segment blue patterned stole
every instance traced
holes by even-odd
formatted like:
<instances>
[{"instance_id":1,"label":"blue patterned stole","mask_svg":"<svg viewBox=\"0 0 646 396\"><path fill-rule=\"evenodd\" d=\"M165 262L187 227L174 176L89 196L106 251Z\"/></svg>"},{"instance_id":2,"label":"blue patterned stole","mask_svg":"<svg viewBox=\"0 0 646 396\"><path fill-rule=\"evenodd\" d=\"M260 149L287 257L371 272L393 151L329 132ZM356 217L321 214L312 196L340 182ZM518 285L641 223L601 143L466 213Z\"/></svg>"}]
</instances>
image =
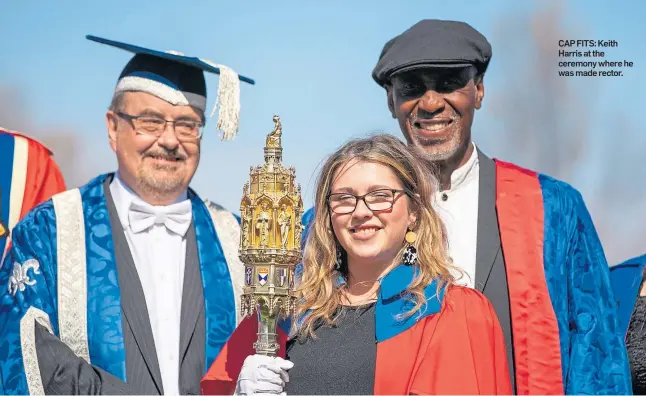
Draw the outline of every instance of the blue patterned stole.
<instances>
[{"instance_id":1,"label":"blue patterned stole","mask_svg":"<svg viewBox=\"0 0 646 396\"><path fill-rule=\"evenodd\" d=\"M106 178L113 175L109 174L99 176L80 189L81 193L85 223L85 236L87 271L87 317L88 341L91 363L126 381L126 369L124 340L122 324L121 297L117 273L112 232L103 185Z\"/></svg>"}]
</instances>

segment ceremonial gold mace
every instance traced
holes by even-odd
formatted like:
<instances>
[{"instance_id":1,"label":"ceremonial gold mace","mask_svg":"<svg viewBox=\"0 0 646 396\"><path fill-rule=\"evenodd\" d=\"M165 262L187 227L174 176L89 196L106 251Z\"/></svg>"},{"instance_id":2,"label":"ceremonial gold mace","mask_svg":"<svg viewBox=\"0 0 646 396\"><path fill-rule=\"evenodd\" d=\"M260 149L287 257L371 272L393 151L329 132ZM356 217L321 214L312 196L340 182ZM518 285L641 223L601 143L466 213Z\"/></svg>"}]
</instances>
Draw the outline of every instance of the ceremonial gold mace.
<instances>
[{"instance_id":1,"label":"ceremonial gold mace","mask_svg":"<svg viewBox=\"0 0 646 396\"><path fill-rule=\"evenodd\" d=\"M302 258L301 243L303 206L300 186L295 181L295 168L285 168L282 163L282 128L279 116L275 115L273 119L275 126L273 131L267 135L264 151L265 164L250 168L250 181L245 183L240 207L241 225L239 256L245 267L245 282L243 294L241 298L241 313L244 318L256 312L259 320L258 331L258 340L253 344L257 354L275 356L279 348L277 337L278 320L293 316L295 299L294 292L294 267Z\"/></svg>"}]
</instances>

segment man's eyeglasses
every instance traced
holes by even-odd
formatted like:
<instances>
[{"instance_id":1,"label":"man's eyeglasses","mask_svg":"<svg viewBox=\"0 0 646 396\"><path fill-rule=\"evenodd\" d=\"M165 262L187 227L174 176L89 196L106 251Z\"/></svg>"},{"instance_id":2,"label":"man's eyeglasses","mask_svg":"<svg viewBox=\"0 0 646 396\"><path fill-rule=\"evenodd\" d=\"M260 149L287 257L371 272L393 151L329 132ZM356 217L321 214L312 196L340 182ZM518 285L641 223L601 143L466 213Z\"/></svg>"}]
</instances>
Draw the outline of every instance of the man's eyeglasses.
<instances>
[{"instance_id":1,"label":"man's eyeglasses","mask_svg":"<svg viewBox=\"0 0 646 396\"><path fill-rule=\"evenodd\" d=\"M203 131L203 123L192 120L166 120L158 117L142 115L143 116L136 116L120 112L116 112L117 115L122 118L129 121L133 124L135 131L150 136L159 137L164 132L167 123L172 124L176 135L179 140L196 140L201 138Z\"/></svg>"},{"instance_id":2,"label":"man's eyeglasses","mask_svg":"<svg viewBox=\"0 0 646 396\"><path fill-rule=\"evenodd\" d=\"M328 197L328 204L331 211L337 214L349 214L355 211L358 202L362 200L370 210L374 212L388 210L392 208L397 195L397 193L407 193L403 190L393 189L379 189L360 196L347 193L340 193L330 194Z\"/></svg>"}]
</instances>

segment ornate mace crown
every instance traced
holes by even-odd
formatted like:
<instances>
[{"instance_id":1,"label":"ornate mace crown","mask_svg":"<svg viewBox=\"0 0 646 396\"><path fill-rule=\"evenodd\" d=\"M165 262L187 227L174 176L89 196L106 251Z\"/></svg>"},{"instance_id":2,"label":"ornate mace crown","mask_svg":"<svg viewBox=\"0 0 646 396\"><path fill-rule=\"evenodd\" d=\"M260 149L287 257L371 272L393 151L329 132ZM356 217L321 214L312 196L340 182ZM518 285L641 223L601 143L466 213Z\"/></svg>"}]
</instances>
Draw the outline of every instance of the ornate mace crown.
<instances>
[{"instance_id":1,"label":"ornate mace crown","mask_svg":"<svg viewBox=\"0 0 646 396\"><path fill-rule=\"evenodd\" d=\"M294 167L286 168L282 163L282 127L279 118L276 114L273 118L275 126L273 131L267 135L264 151L264 165L250 167L250 181L245 183L240 207L241 219L241 235L239 251L239 257L245 265L245 285L241 303L242 316L246 317L256 311L259 317L258 341L254 344L257 354L275 355L278 349L276 330L278 320L292 315L294 311L294 267L302 258L301 243L303 206L300 187L295 180L295 171Z\"/></svg>"}]
</instances>

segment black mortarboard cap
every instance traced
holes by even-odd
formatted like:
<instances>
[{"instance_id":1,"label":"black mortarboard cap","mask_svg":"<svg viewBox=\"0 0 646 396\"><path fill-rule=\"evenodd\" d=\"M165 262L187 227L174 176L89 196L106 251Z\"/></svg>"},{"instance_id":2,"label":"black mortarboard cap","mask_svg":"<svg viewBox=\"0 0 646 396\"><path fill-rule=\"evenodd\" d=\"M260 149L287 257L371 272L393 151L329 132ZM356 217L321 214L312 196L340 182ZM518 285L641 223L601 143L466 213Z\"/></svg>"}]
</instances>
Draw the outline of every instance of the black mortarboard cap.
<instances>
[{"instance_id":1,"label":"black mortarboard cap","mask_svg":"<svg viewBox=\"0 0 646 396\"><path fill-rule=\"evenodd\" d=\"M231 139L236 134L238 129L240 102L239 80L251 84L255 84L254 80L238 74L226 66L217 64L205 59L196 57L190 57L176 51L160 51L88 35L87 39L121 49L135 54L123 69L116 84L115 93L133 91L150 93L174 105L190 105L206 113L206 87L204 72L219 74L220 80L216 102L220 108L217 128L223 131L223 139Z\"/></svg>"}]
</instances>

